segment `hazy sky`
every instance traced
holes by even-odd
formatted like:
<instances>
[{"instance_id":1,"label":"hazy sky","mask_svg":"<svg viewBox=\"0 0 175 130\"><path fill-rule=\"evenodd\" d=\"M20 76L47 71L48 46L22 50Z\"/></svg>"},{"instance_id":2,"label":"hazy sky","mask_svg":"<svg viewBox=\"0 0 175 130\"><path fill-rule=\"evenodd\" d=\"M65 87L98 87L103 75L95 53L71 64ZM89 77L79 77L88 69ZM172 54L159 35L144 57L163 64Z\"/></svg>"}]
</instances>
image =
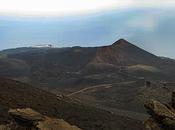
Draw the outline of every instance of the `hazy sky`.
<instances>
[{"instance_id":1,"label":"hazy sky","mask_svg":"<svg viewBox=\"0 0 175 130\"><path fill-rule=\"evenodd\" d=\"M175 38L174 36L175 32L175 1L171 0L29 0L0 0L0 49L10 48L15 47L28 46L45 43L50 43L58 47L79 45L82 46L96 46L112 44L112 43L120 38L124 38L145 49L158 55L172 57L170 58L175 58L174 44Z\"/></svg>"},{"instance_id":2,"label":"hazy sky","mask_svg":"<svg viewBox=\"0 0 175 130\"><path fill-rule=\"evenodd\" d=\"M122 8L141 7L169 7L174 5L175 4L175 0L0 0L0 11L1 13L5 13L11 15L32 15L39 16L52 15L59 16L57 15L74 14L80 14L90 12L98 11L102 11L107 9L118 8Z\"/></svg>"}]
</instances>

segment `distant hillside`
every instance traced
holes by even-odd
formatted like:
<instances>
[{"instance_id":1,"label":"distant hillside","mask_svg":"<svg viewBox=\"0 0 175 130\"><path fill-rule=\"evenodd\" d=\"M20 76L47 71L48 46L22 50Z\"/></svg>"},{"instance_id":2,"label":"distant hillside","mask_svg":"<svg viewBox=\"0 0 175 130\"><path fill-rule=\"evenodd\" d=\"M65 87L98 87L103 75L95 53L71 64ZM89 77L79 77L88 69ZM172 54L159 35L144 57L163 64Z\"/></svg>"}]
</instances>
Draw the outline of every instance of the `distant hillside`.
<instances>
[{"instance_id":1,"label":"distant hillside","mask_svg":"<svg viewBox=\"0 0 175 130\"><path fill-rule=\"evenodd\" d=\"M22 77L28 78L31 84L39 86L48 87L48 86L53 87L69 86L75 84L76 86L84 84L105 83L109 83L116 81L121 81L130 79L134 77L144 77L150 80L174 80L175 70L173 66L175 65L175 61L159 57L152 54L134 45L123 39L121 39L109 46L97 47L86 47L58 48L21 48L11 49L5 50L0 53L7 56L8 63L6 68L0 70L0 71L5 71L7 72L5 76L13 78L14 76L13 74L14 72L11 65L16 60L20 61L25 63L27 65L15 64L20 68L26 66L31 69L29 73L24 71L24 73L14 77L17 79L23 79ZM103 75L110 75L112 74L115 73L112 78L108 78ZM147 68L152 68L159 71L151 71ZM94 75L98 75L98 78L86 78L89 77L94 77Z\"/></svg>"}]
</instances>

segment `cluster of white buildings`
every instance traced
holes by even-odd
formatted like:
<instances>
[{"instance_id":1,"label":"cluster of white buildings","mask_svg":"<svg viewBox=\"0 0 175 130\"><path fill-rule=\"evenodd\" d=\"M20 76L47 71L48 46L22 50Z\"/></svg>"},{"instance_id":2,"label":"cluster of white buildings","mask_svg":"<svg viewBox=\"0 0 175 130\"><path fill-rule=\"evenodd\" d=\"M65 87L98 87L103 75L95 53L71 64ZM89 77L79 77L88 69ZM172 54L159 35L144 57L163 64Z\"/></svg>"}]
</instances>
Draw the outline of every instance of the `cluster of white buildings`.
<instances>
[{"instance_id":1,"label":"cluster of white buildings","mask_svg":"<svg viewBox=\"0 0 175 130\"><path fill-rule=\"evenodd\" d=\"M35 48L53 48L53 45L49 44L42 44L33 46Z\"/></svg>"}]
</instances>

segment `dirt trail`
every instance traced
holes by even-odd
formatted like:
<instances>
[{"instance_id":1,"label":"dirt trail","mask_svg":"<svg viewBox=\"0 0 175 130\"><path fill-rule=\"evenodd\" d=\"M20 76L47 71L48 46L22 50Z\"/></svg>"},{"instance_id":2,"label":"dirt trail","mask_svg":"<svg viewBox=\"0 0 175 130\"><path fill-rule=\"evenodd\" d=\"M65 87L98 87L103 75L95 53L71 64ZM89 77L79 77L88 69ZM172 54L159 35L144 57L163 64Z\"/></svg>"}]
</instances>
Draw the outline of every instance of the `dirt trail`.
<instances>
[{"instance_id":1,"label":"dirt trail","mask_svg":"<svg viewBox=\"0 0 175 130\"><path fill-rule=\"evenodd\" d=\"M80 90L67 95L69 97L83 92L89 90L93 89L98 88L109 86L112 86L112 84L103 84L101 85L97 85L88 87Z\"/></svg>"},{"instance_id":2,"label":"dirt trail","mask_svg":"<svg viewBox=\"0 0 175 130\"><path fill-rule=\"evenodd\" d=\"M82 89L72 93L71 93L66 96L70 97L77 94L82 93L85 91L97 88L105 87L106 88L111 88L113 84L114 85L124 85L136 82L134 81L130 81L126 82L115 83L109 84L103 84L92 86L85 88Z\"/></svg>"}]
</instances>

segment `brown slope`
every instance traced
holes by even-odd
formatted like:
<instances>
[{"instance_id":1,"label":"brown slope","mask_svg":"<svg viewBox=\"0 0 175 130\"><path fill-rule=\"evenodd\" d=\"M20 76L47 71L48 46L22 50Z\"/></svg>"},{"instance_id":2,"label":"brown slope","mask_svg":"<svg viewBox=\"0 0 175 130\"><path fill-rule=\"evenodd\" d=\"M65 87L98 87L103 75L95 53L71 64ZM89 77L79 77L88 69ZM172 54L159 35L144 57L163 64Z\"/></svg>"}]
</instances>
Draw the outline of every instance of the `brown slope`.
<instances>
[{"instance_id":1,"label":"brown slope","mask_svg":"<svg viewBox=\"0 0 175 130\"><path fill-rule=\"evenodd\" d=\"M65 97L61 99L56 97L56 95L34 88L32 86L12 80L8 79L0 78L0 122L8 122L8 116L7 112L9 108L25 108L29 107L41 113L42 114L47 115L53 117L61 118L67 121L71 124L73 124L83 129L84 130L116 130L116 129L121 130L141 130L142 128L142 124L138 121L123 117L119 116L116 116L110 113L103 110L98 109L91 107L86 106L76 103L69 99Z\"/></svg>"},{"instance_id":2,"label":"brown slope","mask_svg":"<svg viewBox=\"0 0 175 130\"><path fill-rule=\"evenodd\" d=\"M24 77L28 75L30 70L30 66L28 66L25 62L25 61L17 59L10 58L4 57L2 58L0 58L0 70L1 76L12 77Z\"/></svg>"},{"instance_id":3,"label":"brown slope","mask_svg":"<svg viewBox=\"0 0 175 130\"><path fill-rule=\"evenodd\" d=\"M96 55L93 62L100 63L105 63L117 65L122 66L131 65L140 64L144 64L149 65L156 64L160 59L160 58L138 47L134 45L123 39L121 39L117 41L116 42L109 46L99 47L97 50Z\"/></svg>"}]
</instances>

